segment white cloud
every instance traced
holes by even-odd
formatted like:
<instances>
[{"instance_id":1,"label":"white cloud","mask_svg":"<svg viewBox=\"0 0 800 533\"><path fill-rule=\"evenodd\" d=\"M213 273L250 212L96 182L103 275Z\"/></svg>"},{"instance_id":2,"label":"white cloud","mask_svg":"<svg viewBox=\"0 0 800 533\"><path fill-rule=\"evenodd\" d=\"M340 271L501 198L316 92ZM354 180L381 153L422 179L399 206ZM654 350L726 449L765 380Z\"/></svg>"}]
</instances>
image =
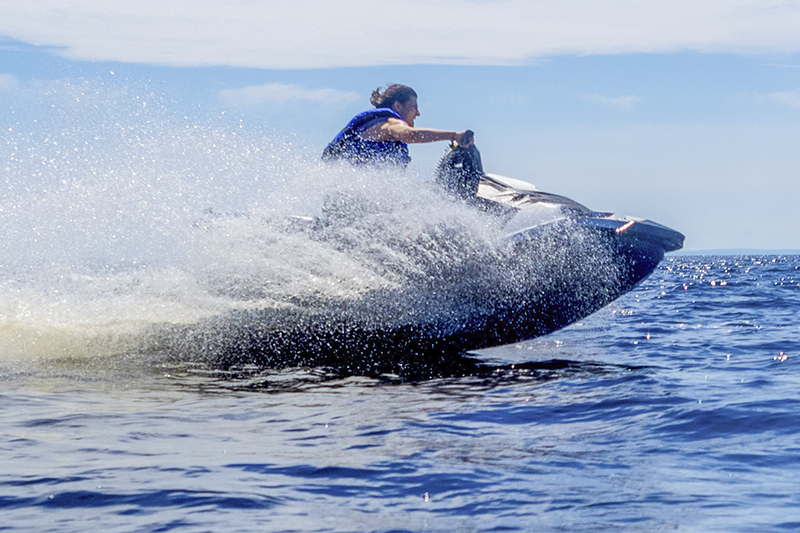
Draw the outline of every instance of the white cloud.
<instances>
[{"instance_id":1,"label":"white cloud","mask_svg":"<svg viewBox=\"0 0 800 533\"><path fill-rule=\"evenodd\" d=\"M800 0L672 0L663 3L650 0L575 0L560 2L541 0L406 0L400 5L394 0L229 0L140 0L136 2L109 2L105 0L3 0L0 35L35 45L56 47L55 52L74 59L119 61L173 65L223 65L276 69L408 64L522 64L535 58L566 54L603 54L684 51L748 53L800 51Z\"/></svg>"},{"instance_id":2,"label":"white cloud","mask_svg":"<svg viewBox=\"0 0 800 533\"><path fill-rule=\"evenodd\" d=\"M759 95L759 98L782 106L800 109L800 91L789 91L785 92L777 92L761 95Z\"/></svg>"},{"instance_id":3,"label":"white cloud","mask_svg":"<svg viewBox=\"0 0 800 533\"><path fill-rule=\"evenodd\" d=\"M597 94L583 95L583 99L601 104L603 107L620 109L627 111L631 110L641 99L639 96L631 95L613 97Z\"/></svg>"},{"instance_id":4,"label":"white cloud","mask_svg":"<svg viewBox=\"0 0 800 533\"><path fill-rule=\"evenodd\" d=\"M12 75L8 74L0 74L0 91L6 91L14 89L18 85L18 81L16 77Z\"/></svg>"},{"instance_id":5,"label":"white cloud","mask_svg":"<svg viewBox=\"0 0 800 533\"><path fill-rule=\"evenodd\" d=\"M279 107L296 102L311 102L329 106L344 106L354 102L363 97L356 93L340 91L328 88L320 89L309 89L295 85L276 83L271 83L258 86L250 86L238 89L220 91L220 96L225 102L234 107L243 108L268 106Z\"/></svg>"}]
</instances>

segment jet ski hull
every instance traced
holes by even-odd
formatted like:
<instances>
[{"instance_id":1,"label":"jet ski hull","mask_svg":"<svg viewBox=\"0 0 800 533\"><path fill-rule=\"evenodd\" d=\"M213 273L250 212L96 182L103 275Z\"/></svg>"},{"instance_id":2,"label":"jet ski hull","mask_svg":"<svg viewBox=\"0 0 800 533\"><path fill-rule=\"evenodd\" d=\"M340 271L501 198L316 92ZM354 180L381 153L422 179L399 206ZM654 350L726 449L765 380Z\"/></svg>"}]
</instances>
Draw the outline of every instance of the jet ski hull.
<instances>
[{"instance_id":1,"label":"jet ski hull","mask_svg":"<svg viewBox=\"0 0 800 533\"><path fill-rule=\"evenodd\" d=\"M443 307L440 316L426 314L427 320L390 322L369 320L369 304L335 307L318 314L287 311L243 311L227 317L218 329L228 341L214 351L214 365L225 367L252 365L274 368L297 367L328 367L340 375L373 375L396 374L408 379L425 379L438 376L460 375L472 372L481 363L468 355L469 351L528 340L559 330L599 310L632 289L657 268L671 242L658 237L664 227L649 223L586 218L580 221L559 221L508 236L508 243L521 257L531 248L538 254L543 239L551 241L548 249L567 249L579 233L579 247L592 240L594 254L546 261L555 269L568 271L566 276L551 276L548 283L516 284L512 287L477 295L467 290L448 299L446 303L437 302L431 295L430 307ZM608 272L611 267L614 275L594 277L594 269ZM426 289L418 288L421 306ZM675 238L670 229L666 235Z\"/></svg>"}]
</instances>

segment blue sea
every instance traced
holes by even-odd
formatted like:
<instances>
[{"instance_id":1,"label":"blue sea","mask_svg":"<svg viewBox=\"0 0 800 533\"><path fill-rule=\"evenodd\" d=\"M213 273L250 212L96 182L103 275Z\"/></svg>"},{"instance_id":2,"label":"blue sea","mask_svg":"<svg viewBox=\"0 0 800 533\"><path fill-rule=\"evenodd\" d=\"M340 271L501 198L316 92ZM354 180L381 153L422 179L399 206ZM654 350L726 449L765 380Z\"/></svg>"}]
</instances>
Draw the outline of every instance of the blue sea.
<instances>
[{"instance_id":1,"label":"blue sea","mask_svg":"<svg viewBox=\"0 0 800 533\"><path fill-rule=\"evenodd\" d=\"M528 342L482 351L479 357L498 366L493 372L410 382L353 376L337 378L317 369L259 370L228 374L186 364L153 364L134 356L53 358L40 357L21 363L5 358L0 377L0 505L3 531L269 531L273 532L518 531L779 531L800 529L800 429L796 367L799 354L800 256L688 256L672 255L635 290L590 317L563 330Z\"/></svg>"},{"instance_id":2,"label":"blue sea","mask_svg":"<svg viewBox=\"0 0 800 533\"><path fill-rule=\"evenodd\" d=\"M668 256L651 276L622 298L563 330L516 345L491 348L473 354L484 366L423 376L369 375L316 366L210 365L223 343L237 340L224 318L269 309L274 332L295 326L293 317L308 311L335 318L337 309L357 310L373 324L392 324L398 309L408 316L435 316L445 308L449 288L469 286L478 306L495 279L524 283L607 283L615 274L588 241L578 239L575 250L536 250L512 272L497 268L497 224L430 192L422 175L389 176L320 165L316 150L230 125L169 114L169 103L132 89L62 82L52 97L86 104L70 116L71 106L42 105L40 114L7 116L0 144L5 180L0 195L0 532L335 532L610 531L759 532L800 529L800 427L797 364L800 353L800 255ZM291 227L292 215L317 216L327 196L344 188L349 197L367 194L376 201L352 218L361 222L324 237ZM411 285L432 287L428 293L405 290ZM453 285L452 272L468 273Z\"/></svg>"}]
</instances>

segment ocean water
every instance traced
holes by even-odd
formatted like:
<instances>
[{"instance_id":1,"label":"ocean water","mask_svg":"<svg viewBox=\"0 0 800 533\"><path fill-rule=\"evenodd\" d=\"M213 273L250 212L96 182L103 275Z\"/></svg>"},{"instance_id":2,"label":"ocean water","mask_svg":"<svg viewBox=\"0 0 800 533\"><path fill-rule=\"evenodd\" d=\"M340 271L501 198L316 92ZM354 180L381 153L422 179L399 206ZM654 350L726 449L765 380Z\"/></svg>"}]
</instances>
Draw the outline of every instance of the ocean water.
<instances>
[{"instance_id":1,"label":"ocean water","mask_svg":"<svg viewBox=\"0 0 800 533\"><path fill-rule=\"evenodd\" d=\"M550 245L534 250L529 260L509 262L497 240L501 229L491 219L439 198L420 175L398 176L324 167L293 141L249 133L227 123L204 123L168 114L153 96L90 85L65 85L55 96L85 102L79 118L59 115L15 122L2 132L5 186L0 189L0 429L0 530L42 532L125 531L415 532L488 531L774 531L800 528L798 387L794 372L799 353L800 256L670 256L635 290L569 328L527 342L480 351L453 368L420 374L384 373L282 361L269 365L218 365L214 356L238 340L236 322L257 312L273 335L315 316L389 326L400 316L461 318L449 296L468 289L479 306L498 278L509 284L561 282L608 283L616 273L589 240L577 238L574 249ZM349 198L335 215L349 222L313 232L295 215L332 216L330 197ZM370 355L368 345L352 357Z\"/></svg>"},{"instance_id":2,"label":"ocean water","mask_svg":"<svg viewBox=\"0 0 800 533\"><path fill-rule=\"evenodd\" d=\"M498 368L487 373L410 382L352 376L339 378L314 369L217 373L197 366L154 364L129 356L5 363L0 384L1 445L0 502L3 529L14 531L734 531L793 530L800 526L797 480L800 467L797 377L800 256L673 256L635 290L584 321L545 337L480 353Z\"/></svg>"}]
</instances>

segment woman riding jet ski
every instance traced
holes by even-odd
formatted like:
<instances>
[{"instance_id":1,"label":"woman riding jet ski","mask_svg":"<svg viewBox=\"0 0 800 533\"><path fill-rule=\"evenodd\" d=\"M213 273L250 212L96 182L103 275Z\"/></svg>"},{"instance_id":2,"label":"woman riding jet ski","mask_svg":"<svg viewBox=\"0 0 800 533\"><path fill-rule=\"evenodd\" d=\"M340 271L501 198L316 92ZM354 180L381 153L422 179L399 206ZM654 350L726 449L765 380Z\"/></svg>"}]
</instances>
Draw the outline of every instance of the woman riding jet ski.
<instances>
[{"instance_id":1,"label":"woman riding jet ski","mask_svg":"<svg viewBox=\"0 0 800 533\"><path fill-rule=\"evenodd\" d=\"M408 86L393 83L383 90L377 89L373 92L370 101L376 109L364 112L353 118L325 149L322 156L323 161L345 160L355 165L373 165L382 166L387 164L405 168L410 160L407 143L425 143L445 140L457 143L461 146L467 146L472 142L470 130L459 132L414 127L414 121L420 114L418 109L416 92Z\"/></svg>"}]
</instances>

